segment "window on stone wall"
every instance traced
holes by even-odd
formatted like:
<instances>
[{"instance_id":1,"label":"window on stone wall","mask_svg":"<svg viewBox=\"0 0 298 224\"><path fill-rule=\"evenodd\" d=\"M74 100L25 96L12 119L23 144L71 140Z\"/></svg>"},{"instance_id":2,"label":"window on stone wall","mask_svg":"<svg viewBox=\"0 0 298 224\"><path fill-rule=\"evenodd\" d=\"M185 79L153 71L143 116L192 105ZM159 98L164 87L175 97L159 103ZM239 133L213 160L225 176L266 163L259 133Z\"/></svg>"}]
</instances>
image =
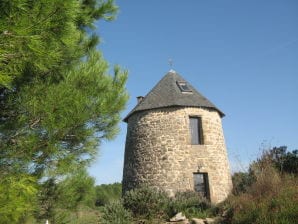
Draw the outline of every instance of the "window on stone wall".
<instances>
[{"instance_id":1,"label":"window on stone wall","mask_svg":"<svg viewBox=\"0 0 298 224\"><path fill-rule=\"evenodd\" d=\"M206 173L194 173L194 190L199 193L203 196L207 198L208 199L210 199L209 185L208 174Z\"/></svg>"},{"instance_id":2,"label":"window on stone wall","mask_svg":"<svg viewBox=\"0 0 298 224\"><path fill-rule=\"evenodd\" d=\"M199 145L203 144L203 139L202 122L201 117L190 117L190 130L191 140L191 144L195 145Z\"/></svg>"}]
</instances>

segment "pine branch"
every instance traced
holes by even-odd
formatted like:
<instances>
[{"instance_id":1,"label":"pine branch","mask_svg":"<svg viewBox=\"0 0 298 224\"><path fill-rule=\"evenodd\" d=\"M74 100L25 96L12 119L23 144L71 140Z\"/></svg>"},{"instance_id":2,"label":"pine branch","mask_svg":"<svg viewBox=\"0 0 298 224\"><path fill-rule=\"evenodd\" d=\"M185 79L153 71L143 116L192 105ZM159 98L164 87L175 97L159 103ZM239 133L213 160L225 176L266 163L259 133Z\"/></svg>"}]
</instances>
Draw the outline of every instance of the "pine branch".
<instances>
[{"instance_id":1,"label":"pine branch","mask_svg":"<svg viewBox=\"0 0 298 224\"><path fill-rule=\"evenodd\" d=\"M48 15L47 17L43 19L38 21L38 22L31 26L24 29L22 30L25 31L31 29L44 22L48 20L53 17L53 16L57 14L58 11L60 11L59 7L58 9L57 7L54 11L49 14Z\"/></svg>"}]
</instances>

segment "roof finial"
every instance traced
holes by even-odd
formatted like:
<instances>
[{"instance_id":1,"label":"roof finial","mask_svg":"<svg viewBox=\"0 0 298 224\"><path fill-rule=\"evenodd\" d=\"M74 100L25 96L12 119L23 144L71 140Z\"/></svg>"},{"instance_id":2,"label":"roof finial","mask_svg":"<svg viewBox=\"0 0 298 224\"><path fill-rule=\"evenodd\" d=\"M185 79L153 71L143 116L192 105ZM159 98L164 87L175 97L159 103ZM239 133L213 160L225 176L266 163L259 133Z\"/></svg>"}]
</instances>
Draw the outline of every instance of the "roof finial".
<instances>
[{"instance_id":1,"label":"roof finial","mask_svg":"<svg viewBox=\"0 0 298 224\"><path fill-rule=\"evenodd\" d=\"M173 64L173 60L170 58L169 57L168 61L171 68L172 68Z\"/></svg>"},{"instance_id":2,"label":"roof finial","mask_svg":"<svg viewBox=\"0 0 298 224\"><path fill-rule=\"evenodd\" d=\"M169 63L171 69L170 70L169 72L171 72L175 73L176 72L172 69L173 65L173 61L170 57L168 60L168 64Z\"/></svg>"}]
</instances>

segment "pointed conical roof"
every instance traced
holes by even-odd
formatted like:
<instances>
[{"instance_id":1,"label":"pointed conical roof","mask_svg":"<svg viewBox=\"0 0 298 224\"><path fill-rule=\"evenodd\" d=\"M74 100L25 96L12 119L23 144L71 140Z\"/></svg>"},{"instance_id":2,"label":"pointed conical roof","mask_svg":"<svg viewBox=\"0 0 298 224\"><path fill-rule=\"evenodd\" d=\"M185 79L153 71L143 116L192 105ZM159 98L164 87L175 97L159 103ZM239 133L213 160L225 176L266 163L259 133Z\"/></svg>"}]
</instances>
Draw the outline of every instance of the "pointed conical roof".
<instances>
[{"instance_id":1,"label":"pointed conical roof","mask_svg":"<svg viewBox=\"0 0 298 224\"><path fill-rule=\"evenodd\" d=\"M199 107L213 109L217 111L222 118L225 114L219 110L217 107L201 94L193 87L178 74L172 70L166 74L148 94L144 97L142 101L138 103L134 109L124 118L124 121L127 122L129 117L133 114L139 111L176 106L189 107ZM182 91L179 87L179 83L184 83L189 87L187 91Z\"/></svg>"}]
</instances>

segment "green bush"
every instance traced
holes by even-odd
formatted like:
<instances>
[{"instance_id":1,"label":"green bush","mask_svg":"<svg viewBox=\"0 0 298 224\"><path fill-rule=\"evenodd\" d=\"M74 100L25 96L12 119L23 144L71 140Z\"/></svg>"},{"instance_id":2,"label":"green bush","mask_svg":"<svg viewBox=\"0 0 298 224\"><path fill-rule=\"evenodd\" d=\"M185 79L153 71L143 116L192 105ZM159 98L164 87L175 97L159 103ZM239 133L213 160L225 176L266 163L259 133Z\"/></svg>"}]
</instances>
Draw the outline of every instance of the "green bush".
<instances>
[{"instance_id":1,"label":"green bush","mask_svg":"<svg viewBox=\"0 0 298 224\"><path fill-rule=\"evenodd\" d=\"M178 213L178 212L182 212L189 218L193 217L202 218L212 215L210 202L205 198L200 195L196 192L192 191L188 191L184 192L177 192L174 198L173 197L169 206L168 213L170 217Z\"/></svg>"},{"instance_id":2,"label":"green bush","mask_svg":"<svg viewBox=\"0 0 298 224\"><path fill-rule=\"evenodd\" d=\"M101 220L100 218L100 223L105 224L131 224L132 222L132 217L130 212L124 208L122 203L120 202L122 201L116 201L118 202L113 202L105 206L104 207L102 213Z\"/></svg>"},{"instance_id":3,"label":"green bush","mask_svg":"<svg viewBox=\"0 0 298 224\"><path fill-rule=\"evenodd\" d=\"M234 195L238 195L242 193L245 193L249 186L254 182L254 178L253 177L250 173L244 172L236 172L238 173L234 173L232 177L233 188L232 192Z\"/></svg>"},{"instance_id":4,"label":"green bush","mask_svg":"<svg viewBox=\"0 0 298 224\"><path fill-rule=\"evenodd\" d=\"M124 207L128 209L133 213L134 217L142 217L148 219L150 219L154 217L157 218L163 218L167 217L167 212L166 212L170 202L170 200L165 192L160 191L155 189L144 186L127 192L126 193L123 198L124 203Z\"/></svg>"},{"instance_id":5,"label":"green bush","mask_svg":"<svg viewBox=\"0 0 298 224\"><path fill-rule=\"evenodd\" d=\"M189 218L195 217L200 218L210 217L214 215L214 209L208 200L197 193L193 191L181 192L176 193L175 197L169 197L165 192L157 190L152 188L146 187L141 187L130 191L125 194L124 199L124 204L125 208L129 209L132 213L135 218L142 218L152 220L153 218L163 220L170 218L179 212L183 213Z\"/></svg>"}]
</instances>

